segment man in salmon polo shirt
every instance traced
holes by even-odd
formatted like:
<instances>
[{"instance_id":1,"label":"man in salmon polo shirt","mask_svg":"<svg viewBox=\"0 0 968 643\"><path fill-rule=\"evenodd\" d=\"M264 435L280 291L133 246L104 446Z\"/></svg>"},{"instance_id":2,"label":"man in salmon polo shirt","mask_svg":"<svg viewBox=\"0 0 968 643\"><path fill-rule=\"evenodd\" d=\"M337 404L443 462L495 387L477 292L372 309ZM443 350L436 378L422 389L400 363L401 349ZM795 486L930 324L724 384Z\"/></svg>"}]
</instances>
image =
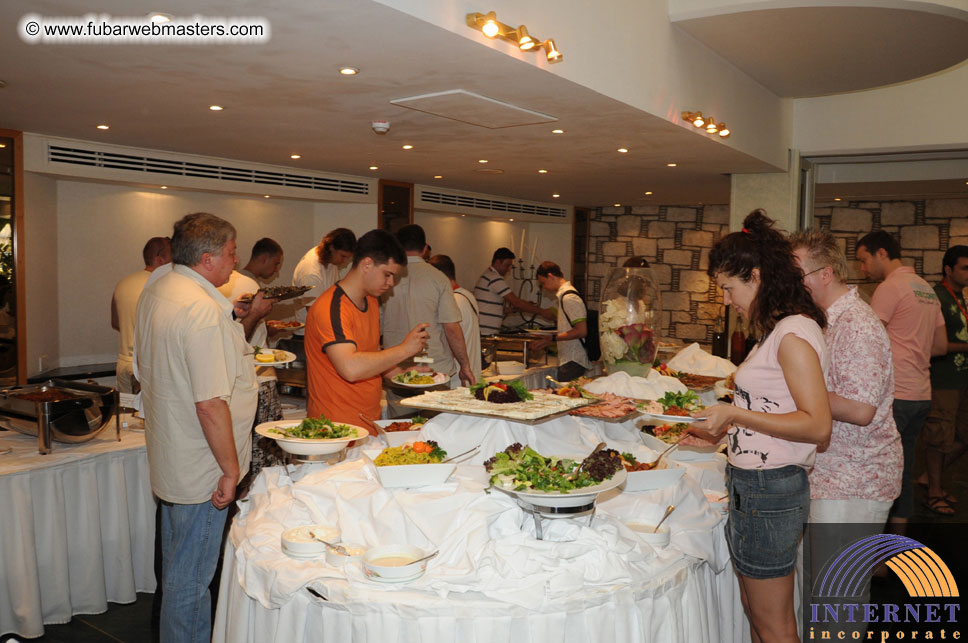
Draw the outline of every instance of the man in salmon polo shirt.
<instances>
[{"instance_id":1,"label":"man in salmon polo shirt","mask_svg":"<svg viewBox=\"0 0 968 643\"><path fill-rule=\"evenodd\" d=\"M359 424L361 413L372 419L379 419L381 414L382 375L389 377L400 371L398 364L421 351L428 341L427 323L418 324L395 346L380 351L379 297L394 285L394 280L407 261L406 254L395 238L387 232L379 229L367 233L357 241L351 269L344 278L328 288L313 304L308 313L305 337L307 365L308 400L307 409L309 417L323 416L337 422Z\"/></svg>"},{"instance_id":2,"label":"man in salmon polo shirt","mask_svg":"<svg viewBox=\"0 0 968 643\"><path fill-rule=\"evenodd\" d=\"M881 229L867 234L857 242L856 255L862 272L870 279L881 282L873 294L871 307L886 327L891 346L895 377L893 415L902 440L904 459L901 494L895 502L889 520L895 532L902 533L913 511L913 490L912 471L916 440L931 408L930 357L947 353L947 336L939 299L929 284L915 273L913 268L902 264L899 244L893 236Z\"/></svg>"}]
</instances>

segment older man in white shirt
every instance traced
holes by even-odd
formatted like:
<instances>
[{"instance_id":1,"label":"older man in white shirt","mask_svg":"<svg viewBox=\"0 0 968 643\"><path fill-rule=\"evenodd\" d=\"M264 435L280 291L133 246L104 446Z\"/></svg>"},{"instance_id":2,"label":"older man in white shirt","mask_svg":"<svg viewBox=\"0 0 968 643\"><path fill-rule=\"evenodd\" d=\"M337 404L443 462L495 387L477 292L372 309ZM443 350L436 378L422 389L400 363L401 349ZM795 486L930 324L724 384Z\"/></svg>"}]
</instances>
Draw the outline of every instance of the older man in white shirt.
<instances>
[{"instance_id":1,"label":"older man in white shirt","mask_svg":"<svg viewBox=\"0 0 968 643\"><path fill-rule=\"evenodd\" d=\"M237 484L249 467L251 423L256 409L258 386L241 325L233 322L233 306L216 288L227 281L237 261L234 228L227 222L209 213L189 214L175 224L171 243L173 270L145 288L139 301L135 331L136 353L147 427L146 440L152 490L161 501L161 533L163 593L161 619L161 642L209 641L211 632L209 584L214 576L228 507L235 498Z\"/></svg>"}]
</instances>

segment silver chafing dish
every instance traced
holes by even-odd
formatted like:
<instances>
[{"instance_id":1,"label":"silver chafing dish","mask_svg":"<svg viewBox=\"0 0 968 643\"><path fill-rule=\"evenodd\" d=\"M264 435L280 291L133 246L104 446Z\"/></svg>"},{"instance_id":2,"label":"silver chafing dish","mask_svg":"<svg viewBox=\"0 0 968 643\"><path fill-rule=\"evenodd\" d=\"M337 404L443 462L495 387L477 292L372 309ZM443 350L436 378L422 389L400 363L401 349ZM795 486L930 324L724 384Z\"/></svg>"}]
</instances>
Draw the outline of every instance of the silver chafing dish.
<instances>
[{"instance_id":1,"label":"silver chafing dish","mask_svg":"<svg viewBox=\"0 0 968 643\"><path fill-rule=\"evenodd\" d=\"M481 341L483 361L489 363L496 361L512 359L520 361L527 368L537 365L547 364L547 353L543 351L536 351L529 345L543 337L536 334L534 330L518 329L502 329L500 333L492 336L482 336Z\"/></svg>"},{"instance_id":2,"label":"silver chafing dish","mask_svg":"<svg viewBox=\"0 0 968 643\"><path fill-rule=\"evenodd\" d=\"M38 384L0 389L0 426L28 435L37 436L39 453L46 454L51 451L53 441L68 443L77 443L94 439L114 419L118 440L120 440L119 397L115 388L67 380L51 379Z\"/></svg>"}]
</instances>

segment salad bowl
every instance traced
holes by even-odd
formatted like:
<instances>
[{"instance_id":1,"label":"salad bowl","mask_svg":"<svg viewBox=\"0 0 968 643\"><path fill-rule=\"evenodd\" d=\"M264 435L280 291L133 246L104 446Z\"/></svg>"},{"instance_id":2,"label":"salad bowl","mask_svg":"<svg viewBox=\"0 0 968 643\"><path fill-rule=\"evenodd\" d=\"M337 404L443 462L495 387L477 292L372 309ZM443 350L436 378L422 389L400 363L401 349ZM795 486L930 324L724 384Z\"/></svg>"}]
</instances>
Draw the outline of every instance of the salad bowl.
<instances>
[{"instance_id":1,"label":"salad bowl","mask_svg":"<svg viewBox=\"0 0 968 643\"><path fill-rule=\"evenodd\" d=\"M354 440L368 438L369 432L364 428L352 425L347 425L353 431L349 436L338 438L302 438L288 437L282 434L283 430L299 426L301 421L297 420L282 420L264 423L255 427L256 434L273 439L279 444L280 448L289 453L300 455L326 455L336 453L344 449Z\"/></svg>"}]
</instances>

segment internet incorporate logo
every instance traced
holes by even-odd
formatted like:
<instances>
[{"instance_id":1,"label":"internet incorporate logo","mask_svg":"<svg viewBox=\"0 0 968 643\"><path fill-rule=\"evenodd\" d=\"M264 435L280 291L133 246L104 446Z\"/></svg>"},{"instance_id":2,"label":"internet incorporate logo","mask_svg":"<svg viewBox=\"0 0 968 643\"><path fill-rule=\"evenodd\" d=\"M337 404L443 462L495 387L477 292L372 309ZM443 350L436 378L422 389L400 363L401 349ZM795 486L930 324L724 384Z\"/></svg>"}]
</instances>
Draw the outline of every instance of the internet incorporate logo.
<instances>
[{"instance_id":1,"label":"internet incorporate logo","mask_svg":"<svg viewBox=\"0 0 968 643\"><path fill-rule=\"evenodd\" d=\"M912 597L924 598L959 597L957 585L948 567L932 550L916 540L902 536L886 534L880 534L857 541L846 547L825 565L818 579L814 594L818 598L829 597L860 598L875 568L883 563L896 574Z\"/></svg>"}]
</instances>

